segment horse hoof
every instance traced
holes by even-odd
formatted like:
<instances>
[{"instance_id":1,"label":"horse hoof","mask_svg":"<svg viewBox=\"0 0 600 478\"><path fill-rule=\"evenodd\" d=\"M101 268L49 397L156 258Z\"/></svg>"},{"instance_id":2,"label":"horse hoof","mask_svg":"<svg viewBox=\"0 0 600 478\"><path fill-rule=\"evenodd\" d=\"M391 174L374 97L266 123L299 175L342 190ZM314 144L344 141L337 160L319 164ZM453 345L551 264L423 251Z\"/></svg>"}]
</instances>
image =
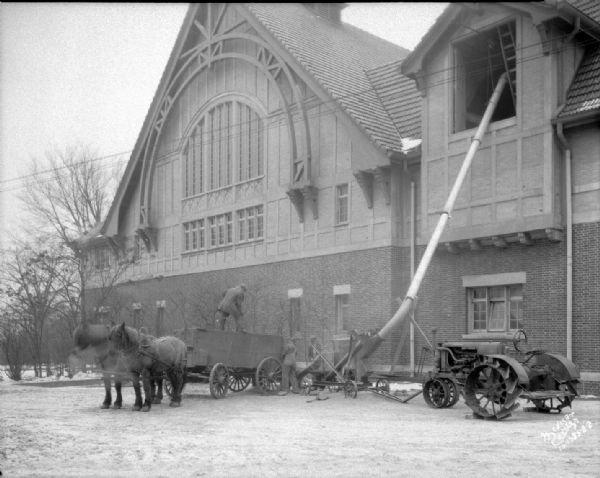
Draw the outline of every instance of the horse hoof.
<instances>
[{"instance_id":1,"label":"horse hoof","mask_svg":"<svg viewBox=\"0 0 600 478\"><path fill-rule=\"evenodd\" d=\"M140 411L141 409L141 407L139 406L133 406L132 409L132 411Z\"/></svg>"},{"instance_id":2,"label":"horse hoof","mask_svg":"<svg viewBox=\"0 0 600 478\"><path fill-rule=\"evenodd\" d=\"M180 402L170 402L169 406L172 407L179 407L181 406Z\"/></svg>"},{"instance_id":3,"label":"horse hoof","mask_svg":"<svg viewBox=\"0 0 600 478\"><path fill-rule=\"evenodd\" d=\"M155 398L152 403L155 404L161 404L162 400L160 399Z\"/></svg>"},{"instance_id":4,"label":"horse hoof","mask_svg":"<svg viewBox=\"0 0 600 478\"><path fill-rule=\"evenodd\" d=\"M150 411L150 407L149 406L145 406L141 408L141 411L144 412L148 412Z\"/></svg>"},{"instance_id":5,"label":"horse hoof","mask_svg":"<svg viewBox=\"0 0 600 478\"><path fill-rule=\"evenodd\" d=\"M116 402L113 406L113 409L120 409L122 408L122 404L118 404Z\"/></svg>"},{"instance_id":6,"label":"horse hoof","mask_svg":"<svg viewBox=\"0 0 600 478\"><path fill-rule=\"evenodd\" d=\"M104 403L101 405L101 409L106 409L110 408L110 404Z\"/></svg>"}]
</instances>

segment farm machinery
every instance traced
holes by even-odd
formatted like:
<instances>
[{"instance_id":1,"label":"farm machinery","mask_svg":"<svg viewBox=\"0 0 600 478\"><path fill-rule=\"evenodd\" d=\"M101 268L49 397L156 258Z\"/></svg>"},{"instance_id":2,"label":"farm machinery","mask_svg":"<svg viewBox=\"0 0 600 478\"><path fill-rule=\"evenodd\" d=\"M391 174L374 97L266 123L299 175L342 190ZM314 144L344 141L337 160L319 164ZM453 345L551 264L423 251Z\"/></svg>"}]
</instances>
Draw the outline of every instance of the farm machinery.
<instances>
[{"instance_id":1,"label":"farm machinery","mask_svg":"<svg viewBox=\"0 0 600 478\"><path fill-rule=\"evenodd\" d=\"M515 333L513 340L514 349L526 358L520 361L507 354L507 346L501 342L451 342L439 344L436 349L433 369L423 383L423 395L427 404L436 408L445 408L454 406L462 393L466 403L477 417L501 419L507 417L519 406L518 399L524 398L532 402L536 411L543 412L560 412L563 408L571 405L572 401L577 395L576 385L579 379L579 371L575 364L564 356L538 349L528 350L521 350L522 343L527 341L526 332L521 329Z\"/></svg>"},{"instance_id":2,"label":"farm machinery","mask_svg":"<svg viewBox=\"0 0 600 478\"><path fill-rule=\"evenodd\" d=\"M524 356L523 361L508 355L506 345L500 342L485 341L479 342L456 342L442 343L435 347L435 361L434 369L424 383L422 391L426 402L433 407L442 408L454 406L462 393L466 403L477 417L501 419L508 417L518 405L517 399L525 398L533 402L536 410L543 412L561 411L564 407L569 406L577 393L575 386L579 378L579 370L567 357L541 350L520 351L519 343L526 342L525 331L519 330L513 340L515 351ZM384 340L410 316L412 321L412 313L419 288L442 236L465 178L493 114L497 103L508 80L508 72L500 76L470 147L460 168L438 221L412 279L405 297L395 314L377 333L360 339L342 360L335 364L335 379L343 383L348 395L356 395L362 384L352 384L339 374L352 358L366 359L375 352ZM387 397L394 398L383 387L376 386L373 390ZM365 380L361 374L355 372L355 377L362 378L364 387Z\"/></svg>"}]
</instances>

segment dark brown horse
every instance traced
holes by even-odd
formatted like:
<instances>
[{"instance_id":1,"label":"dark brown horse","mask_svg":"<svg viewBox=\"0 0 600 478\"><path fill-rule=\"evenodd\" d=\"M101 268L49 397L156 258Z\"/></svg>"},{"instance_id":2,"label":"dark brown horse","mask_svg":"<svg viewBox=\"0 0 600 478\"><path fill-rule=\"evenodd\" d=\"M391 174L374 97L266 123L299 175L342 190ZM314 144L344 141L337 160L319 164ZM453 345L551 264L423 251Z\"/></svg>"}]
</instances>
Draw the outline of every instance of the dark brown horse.
<instances>
[{"instance_id":1,"label":"dark brown horse","mask_svg":"<svg viewBox=\"0 0 600 478\"><path fill-rule=\"evenodd\" d=\"M125 358L122 353L117 350L108 339L111 328L107 325L82 323L76 327L73 337L74 343L74 348L69 357L69 361L72 367L82 360L86 362L96 361L101 367L105 391L105 398L101 405L102 409L110 408L112 402L111 381L113 379L116 396L113 406L114 409L120 409L122 405L122 382L128 379L130 375ZM151 381L151 394L153 403L160 404L163 398L162 387L162 377L157 377Z\"/></svg>"},{"instance_id":2,"label":"dark brown horse","mask_svg":"<svg viewBox=\"0 0 600 478\"><path fill-rule=\"evenodd\" d=\"M111 378L114 378L114 383L116 394L116 399L113 406L116 410L122 408L122 396L121 392L122 382L127 376L127 372L126 365L119 353L111 345L108 339L110 331L110 327L106 325L82 323L76 327L73 337L74 343L74 349L71 354L69 360L72 364L77 360L91 361L96 360L101 367L105 389L105 397L101 407L102 409L110 408L112 402L111 387Z\"/></svg>"},{"instance_id":3,"label":"dark brown horse","mask_svg":"<svg viewBox=\"0 0 600 478\"><path fill-rule=\"evenodd\" d=\"M150 411L152 403L152 395L151 378L161 377L165 372L171 383L173 388L170 407L179 407L181 402L181 394L184 383L184 379L186 352L186 345L179 339L171 336L156 338L140 333L135 329L124 324L111 328L109 340L115 349L123 353L127 366L132 378L136 399L133 409L137 411ZM142 400L139 380L142 376L145 398L143 405Z\"/></svg>"}]
</instances>

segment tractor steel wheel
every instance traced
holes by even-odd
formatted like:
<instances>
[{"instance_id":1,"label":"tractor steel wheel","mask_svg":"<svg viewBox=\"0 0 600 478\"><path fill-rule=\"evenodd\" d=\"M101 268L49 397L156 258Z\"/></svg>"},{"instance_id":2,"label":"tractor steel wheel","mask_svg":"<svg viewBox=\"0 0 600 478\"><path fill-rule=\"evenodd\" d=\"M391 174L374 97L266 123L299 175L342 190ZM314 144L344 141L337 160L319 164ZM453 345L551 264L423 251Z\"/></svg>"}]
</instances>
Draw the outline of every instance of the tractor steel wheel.
<instances>
[{"instance_id":1,"label":"tractor steel wheel","mask_svg":"<svg viewBox=\"0 0 600 478\"><path fill-rule=\"evenodd\" d=\"M229 387L229 373L227 367L221 363L217 363L212 367L209 378L209 387L211 395L216 399L225 398L227 391Z\"/></svg>"},{"instance_id":2,"label":"tractor steel wheel","mask_svg":"<svg viewBox=\"0 0 600 478\"><path fill-rule=\"evenodd\" d=\"M441 379L428 379L423 385L423 395L424 399L429 406L435 408L442 408L447 406L450 398L450 394L447 383Z\"/></svg>"},{"instance_id":3,"label":"tractor steel wheel","mask_svg":"<svg viewBox=\"0 0 600 478\"><path fill-rule=\"evenodd\" d=\"M446 378L447 379L442 379L445 383L448 389L449 395L447 403L446 402L445 407L449 408L454 406L459 400L460 396L460 391L459 387L457 383L450 379Z\"/></svg>"},{"instance_id":4,"label":"tractor steel wheel","mask_svg":"<svg viewBox=\"0 0 600 478\"><path fill-rule=\"evenodd\" d=\"M229 377L229 381L228 385L229 389L233 392L240 392L246 389L252 381L251 377L247 376L238 375L233 372Z\"/></svg>"},{"instance_id":5,"label":"tractor steel wheel","mask_svg":"<svg viewBox=\"0 0 600 478\"><path fill-rule=\"evenodd\" d=\"M263 394L271 394L279 391L282 378L282 370L281 363L275 357L267 357L261 361L257 368L255 376L256 385Z\"/></svg>"},{"instance_id":6,"label":"tractor steel wheel","mask_svg":"<svg viewBox=\"0 0 600 478\"><path fill-rule=\"evenodd\" d=\"M476 416L486 419L502 419L508 417L519 405L516 401L521 393L516 372L505 362L494 360L491 364L481 365L473 369L467 378L464 388L464 392L466 404L471 408Z\"/></svg>"}]
</instances>

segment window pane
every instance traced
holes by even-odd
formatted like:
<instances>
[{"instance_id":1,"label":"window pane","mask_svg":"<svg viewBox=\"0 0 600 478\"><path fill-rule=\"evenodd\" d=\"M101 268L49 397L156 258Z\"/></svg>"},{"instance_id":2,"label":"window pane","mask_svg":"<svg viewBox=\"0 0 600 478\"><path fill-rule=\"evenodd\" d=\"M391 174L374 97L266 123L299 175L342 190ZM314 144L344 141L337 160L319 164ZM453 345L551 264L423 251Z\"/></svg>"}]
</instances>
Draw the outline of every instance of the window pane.
<instances>
[{"instance_id":1,"label":"window pane","mask_svg":"<svg viewBox=\"0 0 600 478\"><path fill-rule=\"evenodd\" d=\"M506 308L504 302L490 302L490 320L489 329L496 331L501 331L505 330L505 318Z\"/></svg>"}]
</instances>

